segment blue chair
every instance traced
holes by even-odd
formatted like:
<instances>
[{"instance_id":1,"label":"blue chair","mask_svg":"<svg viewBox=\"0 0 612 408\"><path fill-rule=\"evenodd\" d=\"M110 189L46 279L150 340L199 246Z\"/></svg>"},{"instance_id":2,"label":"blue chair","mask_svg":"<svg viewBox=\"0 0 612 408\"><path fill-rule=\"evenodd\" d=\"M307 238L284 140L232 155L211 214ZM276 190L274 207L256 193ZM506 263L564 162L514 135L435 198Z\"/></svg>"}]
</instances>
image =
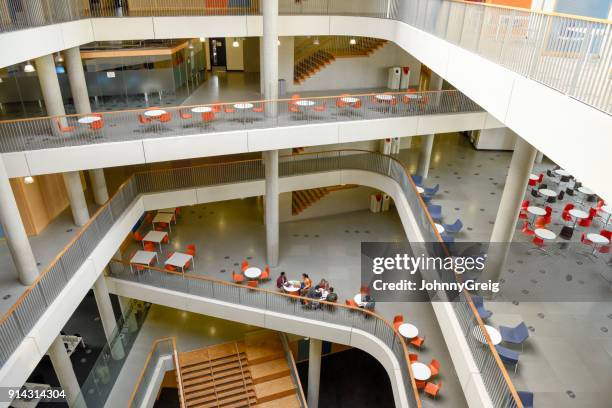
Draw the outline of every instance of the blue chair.
<instances>
[{"instance_id":1,"label":"blue chair","mask_svg":"<svg viewBox=\"0 0 612 408\"><path fill-rule=\"evenodd\" d=\"M517 369L520 355L519 352L497 345L496 344L496 349L502 362L509 365L513 365L515 373Z\"/></svg>"},{"instance_id":2,"label":"blue chair","mask_svg":"<svg viewBox=\"0 0 612 408\"><path fill-rule=\"evenodd\" d=\"M431 196L421 195L421 199L422 199L424 203L428 204L431 200L432 198Z\"/></svg>"},{"instance_id":3,"label":"blue chair","mask_svg":"<svg viewBox=\"0 0 612 408\"><path fill-rule=\"evenodd\" d=\"M529 335L529 331L528 328L524 322L522 322L512 329L512 327L500 326L500 333L503 340L505 342L513 344L521 344L522 347L524 341L528 339Z\"/></svg>"},{"instance_id":4,"label":"blue chair","mask_svg":"<svg viewBox=\"0 0 612 408\"><path fill-rule=\"evenodd\" d=\"M411 175L413 182L418 186L422 186L423 182L423 177L421 176L415 175Z\"/></svg>"},{"instance_id":5,"label":"blue chair","mask_svg":"<svg viewBox=\"0 0 612 408\"><path fill-rule=\"evenodd\" d=\"M460 232L463 226L463 225L460 219L458 219L452 224L443 224L443 226L446 232L451 233L456 233Z\"/></svg>"},{"instance_id":6,"label":"blue chair","mask_svg":"<svg viewBox=\"0 0 612 408\"><path fill-rule=\"evenodd\" d=\"M436 184L435 186L430 188L426 187L422 187L424 188L424 193L422 194L429 195L435 195L438 191L440 186L438 185L440 184Z\"/></svg>"},{"instance_id":7,"label":"blue chair","mask_svg":"<svg viewBox=\"0 0 612 408\"><path fill-rule=\"evenodd\" d=\"M492 312L485 309L483 298L481 296L473 295L472 296L472 300L478 312L480 317L484 320L487 319L492 316Z\"/></svg>"},{"instance_id":8,"label":"blue chair","mask_svg":"<svg viewBox=\"0 0 612 408\"><path fill-rule=\"evenodd\" d=\"M517 392L522 403L524 408L533 408L534 399L534 395L532 392L524 391L517 391Z\"/></svg>"},{"instance_id":9,"label":"blue chair","mask_svg":"<svg viewBox=\"0 0 612 408\"><path fill-rule=\"evenodd\" d=\"M432 219L436 220L440 220L442 217L442 207L439 205L430 204L427 208L430 215Z\"/></svg>"},{"instance_id":10,"label":"blue chair","mask_svg":"<svg viewBox=\"0 0 612 408\"><path fill-rule=\"evenodd\" d=\"M451 235L450 235L443 233L441 236L444 242L447 243L454 243L454 237Z\"/></svg>"}]
</instances>

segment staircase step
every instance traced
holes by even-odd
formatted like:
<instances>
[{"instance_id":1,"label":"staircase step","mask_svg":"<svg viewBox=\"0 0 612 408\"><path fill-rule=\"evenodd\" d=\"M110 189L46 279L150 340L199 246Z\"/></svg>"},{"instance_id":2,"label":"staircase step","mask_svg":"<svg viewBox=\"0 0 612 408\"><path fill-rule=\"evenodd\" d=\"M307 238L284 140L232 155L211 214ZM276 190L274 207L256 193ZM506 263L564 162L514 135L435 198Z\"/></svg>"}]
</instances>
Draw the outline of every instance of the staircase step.
<instances>
[{"instance_id":1,"label":"staircase step","mask_svg":"<svg viewBox=\"0 0 612 408\"><path fill-rule=\"evenodd\" d=\"M222 371L216 371L213 373L213 377L215 380L215 382L224 378L235 375L241 375L242 372L244 372L246 378L248 370L241 370L239 366L237 365L232 368L225 369ZM183 385L184 383L185 388L198 384L206 383L212 380L211 376L202 377L194 378L187 380L183 380Z\"/></svg>"},{"instance_id":2,"label":"staircase step","mask_svg":"<svg viewBox=\"0 0 612 408\"><path fill-rule=\"evenodd\" d=\"M252 391L247 395L243 393L231 395L226 396L217 400L211 401L201 401L195 400L186 403L187 407L209 408L218 407L227 407L225 408L234 407L246 407L250 405L254 405L257 401ZM250 401L247 404L247 398Z\"/></svg>"},{"instance_id":3,"label":"staircase step","mask_svg":"<svg viewBox=\"0 0 612 408\"><path fill-rule=\"evenodd\" d=\"M233 362L237 362L238 360L237 356L235 355L216 359L209 362L209 361L194 362L190 364L186 365L181 364L181 373L187 375L192 372L199 371L208 370L212 367L213 368ZM241 352L241 359L245 359L247 357Z\"/></svg>"},{"instance_id":4,"label":"staircase step","mask_svg":"<svg viewBox=\"0 0 612 408\"><path fill-rule=\"evenodd\" d=\"M290 370L286 358L285 357L253 365L251 363L249 367L254 384L257 384L285 376L290 375Z\"/></svg>"},{"instance_id":5,"label":"staircase step","mask_svg":"<svg viewBox=\"0 0 612 408\"><path fill-rule=\"evenodd\" d=\"M254 388L258 403L259 402L266 402L286 396L295 394L296 389L290 376L287 376L279 378L259 384L254 384Z\"/></svg>"},{"instance_id":6,"label":"staircase step","mask_svg":"<svg viewBox=\"0 0 612 408\"><path fill-rule=\"evenodd\" d=\"M186 395L186 400L188 404L191 403L199 404L217 400L221 401L224 399L229 398L236 395L242 395L246 400L245 388L245 384L241 381L240 383L236 383L227 384L222 387L218 387L213 389L206 393ZM254 395L252 390L249 390L250 395Z\"/></svg>"},{"instance_id":7,"label":"staircase step","mask_svg":"<svg viewBox=\"0 0 612 408\"><path fill-rule=\"evenodd\" d=\"M216 390L218 391L234 387L236 383L243 387L245 382L248 386L253 384L253 381L250 375L248 375L246 371L243 379L242 373L237 373L233 375L218 379L216 377L214 383L212 380L184 387L186 397L189 398L202 396L207 394Z\"/></svg>"},{"instance_id":8,"label":"staircase step","mask_svg":"<svg viewBox=\"0 0 612 408\"><path fill-rule=\"evenodd\" d=\"M300 408L301 406L297 395L293 394L266 402L258 403L252 407L254 408Z\"/></svg>"}]
</instances>

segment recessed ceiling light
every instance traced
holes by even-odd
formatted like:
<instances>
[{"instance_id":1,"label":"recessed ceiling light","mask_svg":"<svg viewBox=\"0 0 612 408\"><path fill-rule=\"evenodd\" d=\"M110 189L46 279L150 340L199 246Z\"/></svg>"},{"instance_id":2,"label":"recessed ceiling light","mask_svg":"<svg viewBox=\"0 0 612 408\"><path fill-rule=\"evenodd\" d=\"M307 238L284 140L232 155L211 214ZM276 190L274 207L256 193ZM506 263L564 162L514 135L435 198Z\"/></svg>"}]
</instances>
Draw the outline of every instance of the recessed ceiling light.
<instances>
[{"instance_id":1,"label":"recessed ceiling light","mask_svg":"<svg viewBox=\"0 0 612 408\"><path fill-rule=\"evenodd\" d=\"M30 61L28 61L24 67L24 72L34 72L35 70L34 66L32 65Z\"/></svg>"},{"instance_id":2,"label":"recessed ceiling light","mask_svg":"<svg viewBox=\"0 0 612 408\"><path fill-rule=\"evenodd\" d=\"M349 42L351 44L349 45L354 45L356 44L356 40L355 38L351 38Z\"/></svg>"},{"instance_id":3,"label":"recessed ceiling light","mask_svg":"<svg viewBox=\"0 0 612 408\"><path fill-rule=\"evenodd\" d=\"M318 37L315 37L314 41L313 42L314 45L319 45L320 43Z\"/></svg>"},{"instance_id":4,"label":"recessed ceiling light","mask_svg":"<svg viewBox=\"0 0 612 408\"><path fill-rule=\"evenodd\" d=\"M62 54L58 52L56 55L55 60L55 62L60 63L64 61Z\"/></svg>"},{"instance_id":5,"label":"recessed ceiling light","mask_svg":"<svg viewBox=\"0 0 612 408\"><path fill-rule=\"evenodd\" d=\"M277 45L280 46L281 44L280 40L277 40Z\"/></svg>"},{"instance_id":6,"label":"recessed ceiling light","mask_svg":"<svg viewBox=\"0 0 612 408\"><path fill-rule=\"evenodd\" d=\"M35 181L34 180L32 176L28 176L24 177L24 183L27 184L31 184Z\"/></svg>"},{"instance_id":7,"label":"recessed ceiling light","mask_svg":"<svg viewBox=\"0 0 612 408\"><path fill-rule=\"evenodd\" d=\"M240 45L238 40L235 37L234 40L232 44L233 47L236 48L240 46L238 45Z\"/></svg>"}]
</instances>

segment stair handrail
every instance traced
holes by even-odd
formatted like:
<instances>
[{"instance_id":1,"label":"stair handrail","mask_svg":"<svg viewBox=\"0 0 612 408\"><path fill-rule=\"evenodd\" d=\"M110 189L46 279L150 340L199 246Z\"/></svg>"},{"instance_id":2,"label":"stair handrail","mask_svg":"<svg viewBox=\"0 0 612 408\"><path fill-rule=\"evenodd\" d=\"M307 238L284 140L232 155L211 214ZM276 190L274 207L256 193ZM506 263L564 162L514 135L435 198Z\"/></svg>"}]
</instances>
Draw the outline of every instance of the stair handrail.
<instances>
[{"instance_id":1,"label":"stair handrail","mask_svg":"<svg viewBox=\"0 0 612 408\"><path fill-rule=\"evenodd\" d=\"M173 351L173 356L177 381L177 385L179 397L180 408L186 408L186 398L183 383L181 368L180 360L178 355L178 351L176 343L176 337L171 337L172 341Z\"/></svg>"},{"instance_id":2,"label":"stair handrail","mask_svg":"<svg viewBox=\"0 0 612 408\"><path fill-rule=\"evenodd\" d=\"M301 382L297 368L294 356L289 347L287 336L285 333L279 332L278 334L280 338L285 353L285 357L288 362L292 379L296 387L301 408L308 408L307 400L304 394Z\"/></svg>"},{"instance_id":3,"label":"stair handrail","mask_svg":"<svg viewBox=\"0 0 612 408\"><path fill-rule=\"evenodd\" d=\"M250 401L249 390L247 386L244 372L243 367L241 361L241 357L239 349L238 344L239 343L235 342L234 343L236 349L236 353L238 360L240 370L244 388L247 400L247 404L249 408L251 405Z\"/></svg>"}]
</instances>

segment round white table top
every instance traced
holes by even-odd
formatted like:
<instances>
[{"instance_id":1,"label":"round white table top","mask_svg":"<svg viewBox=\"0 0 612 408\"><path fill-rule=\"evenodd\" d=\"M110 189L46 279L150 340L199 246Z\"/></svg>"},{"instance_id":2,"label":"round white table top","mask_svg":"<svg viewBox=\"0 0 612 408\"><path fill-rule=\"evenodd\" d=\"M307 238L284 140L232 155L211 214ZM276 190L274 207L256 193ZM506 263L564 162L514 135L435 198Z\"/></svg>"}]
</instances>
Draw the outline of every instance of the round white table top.
<instances>
[{"instance_id":1,"label":"round white table top","mask_svg":"<svg viewBox=\"0 0 612 408\"><path fill-rule=\"evenodd\" d=\"M445 232L445 230L443 226L443 225L436 223L435 222L435 226L439 234L441 234Z\"/></svg>"},{"instance_id":2,"label":"round white table top","mask_svg":"<svg viewBox=\"0 0 612 408\"><path fill-rule=\"evenodd\" d=\"M537 216L541 216L546 214L546 210L540 207L534 206L530 206L527 208L527 212L529 212L529 213Z\"/></svg>"},{"instance_id":3,"label":"round white table top","mask_svg":"<svg viewBox=\"0 0 612 408\"><path fill-rule=\"evenodd\" d=\"M410 93L408 94L406 94L406 95L408 99L412 99L417 100L422 98L422 95L418 94Z\"/></svg>"},{"instance_id":4,"label":"round white table top","mask_svg":"<svg viewBox=\"0 0 612 408\"><path fill-rule=\"evenodd\" d=\"M580 219L584 219L588 217L588 213L582 210L574 208L574 209L569 210L569 214L574 217Z\"/></svg>"},{"instance_id":5,"label":"round white table top","mask_svg":"<svg viewBox=\"0 0 612 408\"><path fill-rule=\"evenodd\" d=\"M311 100L299 100L295 102L296 105L301 106L311 106L315 105L315 102Z\"/></svg>"},{"instance_id":6,"label":"round white table top","mask_svg":"<svg viewBox=\"0 0 612 408\"><path fill-rule=\"evenodd\" d=\"M299 291L301 287L300 287L299 283L298 285L294 285L290 283L285 283L287 284L283 285L283 289L287 292L291 293Z\"/></svg>"},{"instance_id":7,"label":"round white table top","mask_svg":"<svg viewBox=\"0 0 612 408\"><path fill-rule=\"evenodd\" d=\"M539 180L539 176L532 173L531 173L529 177L530 180L535 180L535 181Z\"/></svg>"},{"instance_id":8,"label":"round white table top","mask_svg":"<svg viewBox=\"0 0 612 408\"><path fill-rule=\"evenodd\" d=\"M606 245L610 243L609 239L599 234L595 233L588 233L585 237L595 244L600 245Z\"/></svg>"},{"instance_id":9,"label":"round white table top","mask_svg":"<svg viewBox=\"0 0 612 408\"><path fill-rule=\"evenodd\" d=\"M554 191L549 189L540 189L538 190L539 194L540 194L547 197L552 197L557 195L558 194Z\"/></svg>"},{"instance_id":10,"label":"round white table top","mask_svg":"<svg viewBox=\"0 0 612 408\"><path fill-rule=\"evenodd\" d=\"M355 304L356 302L358 306L363 307L366 305L366 304L367 303L362 301L362 297L361 293L359 293L355 295L354 298Z\"/></svg>"},{"instance_id":11,"label":"round white table top","mask_svg":"<svg viewBox=\"0 0 612 408\"><path fill-rule=\"evenodd\" d=\"M395 99L395 97L394 95L386 94L378 94L377 96L376 94L376 99L385 101L389 101Z\"/></svg>"},{"instance_id":12,"label":"round white table top","mask_svg":"<svg viewBox=\"0 0 612 408\"><path fill-rule=\"evenodd\" d=\"M419 332L417 327L411 324L407 323L402 323L398 328L399 333L404 337L410 339L417 337Z\"/></svg>"},{"instance_id":13,"label":"round white table top","mask_svg":"<svg viewBox=\"0 0 612 408\"><path fill-rule=\"evenodd\" d=\"M483 325L488 334L493 344L493 345L497 345L501 343L502 339L501 335L498 330L493 327L488 325ZM486 340L479 326L475 326L473 330L473 334L480 343L486 344Z\"/></svg>"},{"instance_id":14,"label":"round white table top","mask_svg":"<svg viewBox=\"0 0 612 408\"><path fill-rule=\"evenodd\" d=\"M567 177L570 176L570 173L562 169L558 169L553 172L558 175L563 177Z\"/></svg>"},{"instance_id":15,"label":"round white table top","mask_svg":"<svg viewBox=\"0 0 612 408\"><path fill-rule=\"evenodd\" d=\"M536 228L534 232L537 237L547 240L552 240L556 238L556 234L553 232L547 229L543 228Z\"/></svg>"},{"instance_id":16,"label":"round white table top","mask_svg":"<svg viewBox=\"0 0 612 408\"><path fill-rule=\"evenodd\" d=\"M78 119L78 123L85 124L90 124L101 120L102 119L98 116L85 116Z\"/></svg>"},{"instance_id":17,"label":"round white table top","mask_svg":"<svg viewBox=\"0 0 612 408\"><path fill-rule=\"evenodd\" d=\"M155 109L153 110L149 110L144 112L144 115L148 117L158 117L162 115L168 113L164 110L159 109Z\"/></svg>"},{"instance_id":18,"label":"round white table top","mask_svg":"<svg viewBox=\"0 0 612 408\"><path fill-rule=\"evenodd\" d=\"M416 186L417 192L420 194L424 193L424 188L419 186Z\"/></svg>"},{"instance_id":19,"label":"round white table top","mask_svg":"<svg viewBox=\"0 0 612 408\"><path fill-rule=\"evenodd\" d=\"M342 97L341 100L342 102L349 103L355 103L359 101L359 98L353 97Z\"/></svg>"},{"instance_id":20,"label":"round white table top","mask_svg":"<svg viewBox=\"0 0 612 408\"><path fill-rule=\"evenodd\" d=\"M429 379L431 376L431 369L425 364L421 362L412 362L411 367L413 372L414 378L421 381L425 381Z\"/></svg>"},{"instance_id":21,"label":"round white table top","mask_svg":"<svg viewBox=\"0 0 612 408\"><path fill-rule=\"evenodd\" d=\"M213 109L210 107L204 106L202 107L195 107L191 109L192 112L197 113L204 113L211 112Z\"/></svg>"},{"instance_id":22,"label":"round white table top","mask_svg":"<svg viewBox=\"0 0 612 408\"><path fill-rule=\"evenodd\" d=\"M255 106L251 103L237 103L233 105L236 109L250 109L254 107Z\"/></svg>"},{"instance_id":23,"label":"round white table top","mask_svg":"<svg viewBox=\"0 0 612 408\"><path fill-rule=\"evenodd\" d=\"M251 279L255 279L259 278L262 272L260 268L254 267L249 267L244 271L244 275L248 278Z\"/></svg>"},{"instance_id":24,"label":"round white table top","mask_svg":"<svg viewBox=\"0 0 612 408\"><path fill-rule=\"evenodd\" d=\"M612 215L612 206L608 205L605 205L601 207L600 210L608 214L608 215Z\"/></svg>"},{"instance_id":25,"label":"round white table top","mask_svg":"<svg viewBox=\"0 0 612 408\"><path fill-rule=\"evenodd\" d=\"M586 195L591 195L595 193L590 189L590 188L582 186L578 188L578 191Z\"/></svg>"}]
</instances>

